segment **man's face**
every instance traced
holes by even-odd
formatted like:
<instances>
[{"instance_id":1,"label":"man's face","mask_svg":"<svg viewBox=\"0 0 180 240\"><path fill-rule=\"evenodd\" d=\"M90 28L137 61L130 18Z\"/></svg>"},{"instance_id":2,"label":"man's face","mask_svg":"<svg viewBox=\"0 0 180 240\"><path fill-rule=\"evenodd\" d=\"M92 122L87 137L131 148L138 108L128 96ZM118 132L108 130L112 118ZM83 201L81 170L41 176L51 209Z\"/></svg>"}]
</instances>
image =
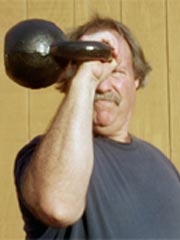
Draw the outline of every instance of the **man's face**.
<instances>
[{"instance_id":1,"label":"man's face","mask_svg":"<svg viewBox=\"0 0 180 240\"><path fill-rule=\"evenodd\" d=\"M134 106L136 97L136 88L138 87L139 81L135 79L133 67L132 62L132 57L130 49L125 39L121 36L115 31L102 30L96 33L84 35L81 40L88 40L106 42L111 45L115 53L117 64L116 68L107 79L99 83L96 89L96 95L94 103L93 125L95 133L119 140L122 140L124 135L124 140L128 133L128 127Z\"/></svg>"}]
</instances>

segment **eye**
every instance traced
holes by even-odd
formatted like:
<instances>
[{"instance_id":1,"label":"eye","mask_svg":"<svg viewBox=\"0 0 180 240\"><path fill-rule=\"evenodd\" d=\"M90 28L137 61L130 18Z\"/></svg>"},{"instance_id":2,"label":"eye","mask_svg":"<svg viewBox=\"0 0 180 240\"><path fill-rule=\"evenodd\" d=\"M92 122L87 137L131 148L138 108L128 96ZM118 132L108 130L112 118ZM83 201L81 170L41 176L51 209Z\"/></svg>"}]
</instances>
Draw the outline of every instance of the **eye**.
<instances>
[{"instance_id":1,"label":"eye","mask_svg":"<svg viewBox=\"0 0 180 240\"><path fill-rule=\"evenodd\" d=\"M112 77L116 78L120 76L120 72L118 71L113 71L112 73Z\"/></svg>"},{"instance_id":2,"label":"eye","mask_svg":"<svg viewBox=\"0 0 180 240\"><path fill-rule=\"evenodd\" d=\"M126 73L125 70L121 69L116 70L118 69L114 70L112 73L112 76L117 78L118 77L122 76L123 74L123 76L127 74Z\"/></svg>"}]
</instances>

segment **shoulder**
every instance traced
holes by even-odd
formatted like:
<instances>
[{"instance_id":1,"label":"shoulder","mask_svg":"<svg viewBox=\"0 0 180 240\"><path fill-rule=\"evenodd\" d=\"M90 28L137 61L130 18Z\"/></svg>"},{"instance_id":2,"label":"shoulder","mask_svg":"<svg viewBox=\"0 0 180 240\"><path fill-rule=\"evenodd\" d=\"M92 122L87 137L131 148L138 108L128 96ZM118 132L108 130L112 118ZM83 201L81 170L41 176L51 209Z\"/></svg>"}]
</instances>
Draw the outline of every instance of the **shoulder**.
<instances>
[{"instance_id":1,"label":"shoulder","mask_svg":"<svg viewBox=\"0 0 180 240\"><path fill-rule=\"evenodd\" d=\"M17 155L15 160L14 171L15 181L17 187L19 185L19 181L22 174L25 168L28 164L36 148L41 141L43 137L42 135L38 136L37 136L34 138L21 149L20 150Z\"/></svg>"},{"instance_id":2,"label":"shoulder","mask_svg":"<svg viewBox=\"0 0 180 240\"><path fill-rule=\"evenodd\" d=\"M148 153L157 154L162 156L166 158L168 157L157 147L151 143L149 142L136 137L134 137L134 141L136 141L139 147L139 149L140 149L144 152Z\"/></svg>"},{"instance_id":3,"label":"shoulder","mask_svg":"<svg viewBox=\"0 0 180 240\"><path fill-rule=\"evenodd\" d=\"M162 169L167 169L174 173L178 178L180 182L180 175L174 164L169 157L164 154L162 150L159 149L159 148L152 144L146 141L139 139L136 138L136 140L137 142L138 140L139 150L143 156L149 159L153 164L157 163L161 168Z\"/></svg>"}]
</instances>

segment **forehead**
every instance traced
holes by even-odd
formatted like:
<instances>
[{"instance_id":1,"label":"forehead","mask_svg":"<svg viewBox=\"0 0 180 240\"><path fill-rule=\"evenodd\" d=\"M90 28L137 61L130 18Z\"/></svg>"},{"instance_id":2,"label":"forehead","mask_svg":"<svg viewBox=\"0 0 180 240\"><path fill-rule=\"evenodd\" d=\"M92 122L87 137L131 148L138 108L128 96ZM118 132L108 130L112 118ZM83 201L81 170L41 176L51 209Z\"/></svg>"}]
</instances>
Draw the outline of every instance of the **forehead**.
<instances>
[{"instance_id":1,"label":"forehead","mask_svg":"<svg viewBox=\"0 0 180 240\"><path fill-rule=\"evenodd\" d=\"M124 58L127 60L133 61L132 60L132 54L129 46L127 42L121 34L117 32L117 31L109 29L111 30L100 30L96 32L92 33L88 33L88 32L81 37L80 40L87 41L99 41L107 43L113 48L118 57L118 60Z\"/></svg>"}]
</instances>

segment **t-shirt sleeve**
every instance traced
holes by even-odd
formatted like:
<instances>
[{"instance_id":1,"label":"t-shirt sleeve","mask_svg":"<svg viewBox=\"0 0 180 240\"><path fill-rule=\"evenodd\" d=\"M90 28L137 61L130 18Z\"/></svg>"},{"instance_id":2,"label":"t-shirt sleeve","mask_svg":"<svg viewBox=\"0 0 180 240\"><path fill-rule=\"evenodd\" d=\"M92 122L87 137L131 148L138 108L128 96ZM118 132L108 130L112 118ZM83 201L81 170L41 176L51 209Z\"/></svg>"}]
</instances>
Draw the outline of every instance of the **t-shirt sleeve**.
<instances>
[{"instance_id":1,"label":"t-shirt sleeve","mask_svg":"<svg viewBox=\"0 0 180 240\"><path fill-rule=\"evenodd\" d=\"M22 148L17 155L15 162L14 171L15 183L18 196L21 195L20 190L20 186L21 178L23 174L25 169L28 165L35 150L37 146L40 142L41 140L41 136L39 136L35 138L29 143Z\"/></svg>"},{"instance_id":2,"label":"t-shirt sleeve","mask_svg":"<svg viewBox=\"0 0 180 240\"><path fill-rule=\"evenodd\" d=\"M20 188L21 180L23 174L25 169L28 165L36 148L40 142L43 136L39 136L35 138L29 143L21 149L17 155L15 162L14 171L15 183L16 189L19 205L22 215L24 222L24 229L28 237L36 238L37 237L44 233L44 232L47 228L47 226L36 218L31 212L26 205L26 204L23 199Z\"/></svg>"},{"instance_id":3,"label":"t-shirt sleeve","mask_svg":"<svg viewBox=\"0 0 180 240\"><path fill-rule=\"evenodd\" d=\"M17 194L19 205L22 215L22 217L24 221L24 228L26 235L26 239L30 240L31 238L32 240L39 239L62 239L66 238L66 234L69 234L66 228L55 228L48 226L38 219L37 218L29 209L22 196L20 188L21 181L24 171L28 165L31 160L32 156L43 137L44 136L38 136L35 138L29 143L21 149L17 155L15 162L14 171L15 182Z\"/></svg>"}]
</instances>

